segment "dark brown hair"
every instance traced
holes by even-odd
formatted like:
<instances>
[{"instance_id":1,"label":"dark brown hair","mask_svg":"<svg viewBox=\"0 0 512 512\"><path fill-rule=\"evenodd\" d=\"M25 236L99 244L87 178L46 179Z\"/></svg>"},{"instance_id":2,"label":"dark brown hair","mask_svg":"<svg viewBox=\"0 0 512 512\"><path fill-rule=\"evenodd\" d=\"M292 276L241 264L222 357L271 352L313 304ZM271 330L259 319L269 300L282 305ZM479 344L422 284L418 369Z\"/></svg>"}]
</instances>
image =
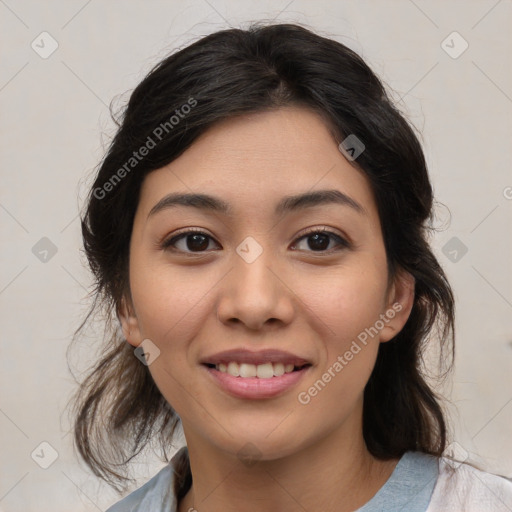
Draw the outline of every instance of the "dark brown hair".
<instances>
[{"instance_id":1,"label":"dark brown hair","mask_svg":"<svg viewBox=\"0 0 512 512\"><path fill-rule=\"evenodd\" d=\"M296 105L318 112L339 142L353 133L366 147L354 164L368 177L378 208L387 257L390 281L401 268L415 277L414 305L404 328L389 342L380 344L377 361L364 393L363 434L368 450L379 459L398 458L410 449L440 456L447 445L447 427L439 398L427 382L423 358L427 344L441 350L436 376L443 379L453 367L454 345L454 298L449 283L429 245L428 236L433 230L433 193L422 148L411 126L391 101L380 80L355 52L336 41L294 24L252 25L248 30L224 30L208 35L159 62L134 90L117 123L119 128L98 170L81 223L86 256L95 278L94 303L77 335L95 312L102 312L107 321L104 350L98 363L92 367L74 397L74 440L79 453L95 474L117 488L129 479L124 475L127 463L147 445L158 439L165 462L180 419L161 394L146 367L135 357L133 347L119 334L116 315L121 299L129 293L128 271L130 238L141 185L146 175L178 158L199 136L219 121L238 115ZM180 462L183 470L176 486L179 499L190 485L190 470L186 458ZM134 151L150 142L156 143L142 159L132 160Z\"/></svg>"}]
</instances>

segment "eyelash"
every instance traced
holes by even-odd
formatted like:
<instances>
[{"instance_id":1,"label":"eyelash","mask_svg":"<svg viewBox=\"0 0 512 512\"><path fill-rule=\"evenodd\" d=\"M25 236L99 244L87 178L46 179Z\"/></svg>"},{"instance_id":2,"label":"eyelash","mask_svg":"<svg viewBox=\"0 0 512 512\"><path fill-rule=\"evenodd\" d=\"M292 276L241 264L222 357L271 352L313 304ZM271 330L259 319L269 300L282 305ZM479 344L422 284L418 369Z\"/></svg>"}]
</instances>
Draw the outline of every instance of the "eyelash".
<instances>
[{"instance_id":1,"label":"eyelash","mask_svg":"<svg viewBox=\"0 0 512 512\"><path fill-rule=\"evenodd\" d=\"M310 236L317 234L328 235L336 240L338 244L338 248L318 251L314 251L310 250L305 252L329 254L335 252L345 249L351 248L352 246L348 241L339 235L324 228L320 229L314 228L300 236L293 245L295 246L300 241ZM160 244L160 248L164 250L170 250L174 252L180 252L186 254L201 254L210 251L183 251L172 246L176 243L191 234L200 234L212 240L214 238L199 229L188 229L188 230L166 239Z\"/></svg>"}]
</instances>

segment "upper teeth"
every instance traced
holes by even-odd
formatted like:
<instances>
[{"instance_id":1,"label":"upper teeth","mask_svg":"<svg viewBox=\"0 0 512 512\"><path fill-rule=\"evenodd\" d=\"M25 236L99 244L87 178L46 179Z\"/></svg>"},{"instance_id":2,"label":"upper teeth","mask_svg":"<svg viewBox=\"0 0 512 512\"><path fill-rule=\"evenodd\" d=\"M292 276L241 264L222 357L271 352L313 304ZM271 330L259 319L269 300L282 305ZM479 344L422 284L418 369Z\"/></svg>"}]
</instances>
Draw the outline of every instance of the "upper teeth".
<instances>
[{"instance_id":1,"label":"upper teeth","mask_svg":"<svg viewBox=\"0 0 512 512\"><path fill-rule=\"evenodd\" d=\"M251 377L256 377L264 379L284 375L282 374L292 372L294 368L294 364L273 363L269 362L264 364L257 365L244 363L230 362L227 365L222 363L216 365L216 369L222 372L227 373L233 376L246 378Z\"/></svg>"}]
</instances>

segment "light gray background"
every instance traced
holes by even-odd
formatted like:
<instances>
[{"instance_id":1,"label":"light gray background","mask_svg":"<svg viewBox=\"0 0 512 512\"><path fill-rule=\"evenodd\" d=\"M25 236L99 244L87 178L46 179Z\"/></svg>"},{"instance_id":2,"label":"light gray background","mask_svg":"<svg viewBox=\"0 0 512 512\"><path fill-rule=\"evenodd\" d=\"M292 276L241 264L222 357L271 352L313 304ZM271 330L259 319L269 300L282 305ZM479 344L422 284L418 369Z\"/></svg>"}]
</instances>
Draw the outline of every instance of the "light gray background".
<instances>
[{"instance_id":1,"label":"light gray background","mask_svg":"<svg viewBox=\"0 0 512 512\"><path fill-rule=\"evenodd\" d=\"M0 277L1 338L0 417L0 511L102 511L119 497L88 472L73 453L65 405L76 381L68 371L65 354L73 332L83 317L90 278L80 259L81 242L77 212L94 170L113 131L107 107L113 98L132 89L158 60L171 51L213 31L261 19L303 23L357 50L390 87L400 107L421 132L437 199L449 208L438 209L440 231L431 242L457 293L457 358L453 384L445 389L453 404L449 409L457 451L490 470L512 477L512 199L511 151L512 131L512 83L510 67L512 12L511 0L437 1L259 1L210 0L153 2L81 0L48 2L0 0L1 68L0 85L1 172L0 219L2 233ZM152 457L133 467L141 483L164 465ZM43 263L31 250L45 236L57 247L57 253ZM58 43L58 49L45 60L31 48L32 41L47 52L51 41L39 35L46 30ZM85 340L77 366L93 356L93 339ZM48 442L59 454L49 469L42 469L33 459L49 462L51 450L41 442ZM468 249L465 255L450 253L454 236ZM470 46L458 57L463 41L450 33L456 31Z\"/></svg>"}]
</instances>

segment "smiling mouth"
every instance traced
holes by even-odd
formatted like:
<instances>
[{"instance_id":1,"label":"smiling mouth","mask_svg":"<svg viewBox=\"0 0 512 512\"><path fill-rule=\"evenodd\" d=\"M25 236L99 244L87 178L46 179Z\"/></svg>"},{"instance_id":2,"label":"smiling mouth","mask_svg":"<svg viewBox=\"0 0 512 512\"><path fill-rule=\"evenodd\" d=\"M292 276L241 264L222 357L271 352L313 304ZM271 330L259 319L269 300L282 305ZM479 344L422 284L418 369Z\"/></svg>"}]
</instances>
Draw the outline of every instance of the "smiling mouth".
<instances>
[{"instance_id":1,"label":"smiling mouth","mask_svg":"<svg viewBox=\"0 0 512 512\"><path fill-rule=\"evenodd\" d=\"M211 363L206 363L205 366L211 369L217 370L221 373L227 374L233 377L246 378L270 379L276 377L281 377L282 375L300 371L313 365L308 363L300 365L295 365L291 363L275 363L269 362L257 365L248 363L240 363L233 361L232 362L215 364Z\"/></svg>"}]
</instances>

